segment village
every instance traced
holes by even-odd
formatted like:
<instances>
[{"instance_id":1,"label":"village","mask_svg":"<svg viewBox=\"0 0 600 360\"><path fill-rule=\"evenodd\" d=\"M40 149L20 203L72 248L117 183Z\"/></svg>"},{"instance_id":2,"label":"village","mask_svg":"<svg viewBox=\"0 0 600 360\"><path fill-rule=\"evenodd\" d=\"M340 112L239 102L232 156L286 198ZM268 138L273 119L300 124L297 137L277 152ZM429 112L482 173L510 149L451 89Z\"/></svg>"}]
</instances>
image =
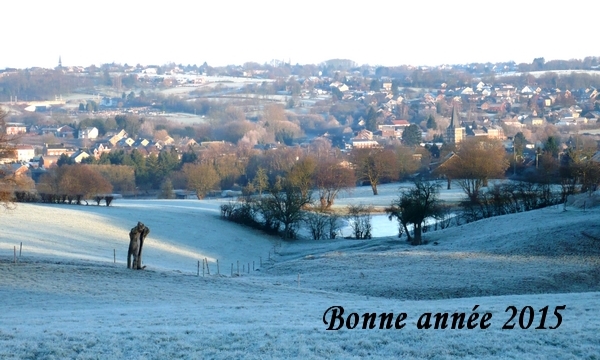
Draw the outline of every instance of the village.
<instances>
[{"instance_id":1,"label":"village","mask_svg":"<svg viewBox=\"0 0 600 360\"><path fill-rule=\"evenodd\" d=\"M189 152L199 159L206 153L233 154L247 148L246 154L286 148L299 154L307 154L326 143L326 151L351 167L347 157L353 149L405 148L419 164L411 171L427 176L456 150L457 145L468 138L484 138L501 141L510 165L506 175L516 177L529 167L538 167L538 158L550 140L554 157L559 159L578 141L596 153L600 126L600 96L594 84L598 83L597 59L593 58L587 70L518 72L527 65L510 63L463 66L378 68L357 65L348 60L332 60L319 65L292 66L283 62L261 65L253 63L219 68L176 65L153 66L106 64L101 67L63 66L61 60L55 69L0 69L0 82L4 82L4 94L26 73L30 76L85 80L88 85L48 100L22 101L29 95L2 95L2 106L6 111L5 135L15 139L15 150L2 160L7 173L28 175L36 181L49 169L58 164L98 163L102 156L119 151L145 157L158 156L162 152L177 152L179 161ZM234 179L213 190L238 190L252 179L236 174ZM549 82L561 83L576 81L587 86L565 88L544 86ZM450 81L417 80L433 73ZM160 183L150 185L137 182L131 188L158 188ZM396 180L399 176L388 176L383 182Z\"/></svg>"}]
</instances>

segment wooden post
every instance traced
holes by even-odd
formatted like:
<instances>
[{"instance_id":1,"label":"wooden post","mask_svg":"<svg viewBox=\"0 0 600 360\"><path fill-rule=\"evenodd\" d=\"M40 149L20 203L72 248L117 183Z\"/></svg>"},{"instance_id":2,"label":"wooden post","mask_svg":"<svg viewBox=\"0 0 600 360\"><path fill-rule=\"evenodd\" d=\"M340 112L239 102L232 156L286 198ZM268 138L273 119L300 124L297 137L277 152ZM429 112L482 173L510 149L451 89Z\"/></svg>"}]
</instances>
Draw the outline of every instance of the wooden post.
<instances>
[{"instance_id":1,"label":"wooden post","mask_svg":"<svg viewBox=\"0 0 600 360\"><path fill-rule=\"evenodd\" d=\"M16 258L16 246L14 246L14 261L15 265L17 261Z\"/></svg>"},{"instance_id":2,"label":"wooden post","mask_svg":"<svg viewBox=\"0 0 600 360\"><path fill-rule=\"evenodd\" d=\"M297 284L298 288L300 285L300 273L298 273Z\"/></svg>"},{"instance_id":3,"label":"wooden post","mask_svg":"<svg viewBox=\"0 0 600 360\"><path fill-rule=\"evenodd\" d=\"M245 269L245 265L243 263L242 269L242 273L246 271Z\"/></svg>"},{"instance_id":4,"label":"wooden post","mask_svg":"<svg viewBox=\"0 0 600 360\"><path fill-rule=\"evenodd\" d=\"M233 269L234 265L235 264L231 263L231 277L233 277Z\"/></svg>"},{"instance_id":5,"label":"wooden post","mask_svg":"<svg viewBox=\"0 0 600 360\"><path fill-rule=\"evenodd\" d=\"M268 259L270 262L271 259L270 252L269 250L269 255Z\"/></svg>"},{"instance_id":6,"label":"wooden post","mask_svg":"<svg viewBox=\"0 0 600 360\"><path fill-rule=\"evenodd\" d=\"M113 262L116 263L116 249L113 249Z\"/></svg>"},{"instance_id":7,"label":"wooden post","mask_svg":"<svg viewBox=\"0 0 600 360\"><path fill-rule=\"evenodd\" d=\"M200 261L197 261L197 275L199 278L200 266Z\"/></svg>"},{"instance_id":8,"label":"wooden post","mask_svg":"<svg viewBox=\"0 0 600 360\"><path fill-rule=\"evenodd\" d=\"M248 268L247 266L248 271L248 275L250 272L250 265L249 267L250 263L248 261Z\"/></svg>"},{"instance_id":9,"label":"wooden post","mask_svg":"<svg viewBox=\"0 0 600 360\"><path fill-rule=\"evenodd\" d=\"M21 257L22 251L22 243L21 241L20 246L19 257Z\"/></svg>"},{"instance_id":10,"label":"wooden post","mask_svg":"<svg viewBox=\"0 0 600 360\"><path fill-rule=\"evenodd\" d=\"M260 266L262 269L262 257L260 257Z\"/></svg>"},{"instance_id":11,"label":"wooden post","mask_svg":"<svg viewBox=\"0 0 600 360\"><path fill-rule=\"evenodd\" d=\"M206 266L207 270L207 274L210 275L210 271L207 258L205 258Z\"/></svg>"},{"instance_id":12,"label":"wooden post","mask_svg":"<svg viewBox=\"0 0 600 360\"><path fill-rule=\"evenodd\" d=\"M255 261L253 261L252 265L253 263L253 268L252 266L254 272L255 270Z\"/></svg>"},{"instance_id":13,"label":"wooden post","mask_svg":"<svg viewBox=\"0 0 600 360\"><path fill-rule=\"evenodd\" d=\"M219 261L217 258L216 262L217 264L217 275L220 275Z\"/></svg>"},{"instance_id":14,"label":"wooden post","mask_svg":"<svg viewBox=\"0 0 600 360\"><path fill-rule=\"evenodd\" d=\"M205 265L204 258L202 261L203 267L202 271L203 275L204 278L205 274Z\"/></svg>"},{"instance_id":15,"label":"wooden post","mask_svg":"<svg viewBox=\"0 0 600 360\"><path fill-rule=\"evenodd\" d=\"M237 273L239 277L240 274L239 263L239 259L237 262Z\"/></svg>"}]
</instances>

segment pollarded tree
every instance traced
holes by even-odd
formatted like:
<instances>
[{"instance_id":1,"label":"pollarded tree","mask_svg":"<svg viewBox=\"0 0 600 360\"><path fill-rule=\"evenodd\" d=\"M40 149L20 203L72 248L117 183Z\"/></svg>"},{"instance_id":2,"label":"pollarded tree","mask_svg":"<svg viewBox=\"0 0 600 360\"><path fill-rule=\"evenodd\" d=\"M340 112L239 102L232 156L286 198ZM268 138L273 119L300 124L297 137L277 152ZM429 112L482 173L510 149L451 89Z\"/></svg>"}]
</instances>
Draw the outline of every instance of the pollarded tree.
<instances>
[{"instance_id":1,"label":"pollarded tree","mask_svg":"<svg viewBox=\"0 0 600 360\"><path fill-rule=\"evenodd\" d=\"M378 194L377 185L383 180L388 180L390 181L398 179L398 165L396 155L393 150L376 148L370 149L354 149L351 154L352 162L355 168L355 173L358 180L367 181L370 183L374 195Z\"/></svg>"},{"instance_id":2,"label":"pollarded tree","mask_svg":"<svg viewBox=\"0 0 600 360\"><path fill-rule=\"evenodd\" d=\"M390 219L395 218L401 223L412 245L421 245L422 241L422 227L426 218L438 218L442 213L441 202L438 197L440 185L435 182L424 182L416 180L413 187L408 189L404 189L397 200L393 201L390 207L386 209ZM414 235L411 240L407 225L412 223L414 230Z\"/></svg>"},{"instance_id":3,"label":"pollarded tree","mask_svg":"<svg viewBox=\"0 0 600 360\"><path fill-rule=\"evenodd\" d=\"M509 164L503 144L499 140L473 137L465 140L460 144L455 156L437 170L451 179L455 179L467 196L471 203L477 203L478 201L481 188L487 185L488 180L493 179L503 178L506 170Z\"/></svg>"}]
</instances>

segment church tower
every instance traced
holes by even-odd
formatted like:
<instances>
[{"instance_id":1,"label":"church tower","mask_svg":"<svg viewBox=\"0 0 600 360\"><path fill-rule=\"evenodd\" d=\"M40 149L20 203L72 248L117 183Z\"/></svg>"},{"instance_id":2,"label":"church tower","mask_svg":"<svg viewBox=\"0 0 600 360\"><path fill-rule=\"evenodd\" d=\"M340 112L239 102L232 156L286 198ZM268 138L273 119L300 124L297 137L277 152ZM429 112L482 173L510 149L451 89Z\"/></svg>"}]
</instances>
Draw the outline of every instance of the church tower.
<instances>
[{"instance_id":1,"label":"church tower","mask_svg":"<svg viewBox=\"0 0 600 360\"><path fill-rule=\"evenodd\" d=\"M458 114L458 110L456 109L456 105L453 105L453 109L451 118L450 123L446 131L445 142L453 144L457 144L463 141L466 135L466 129L460 126L460 119Z\"/></svg>"},{"instance_id":2,"label":"church tower","mask_svg":"<svg viewBox=\"0 0 600 360\"><path fill-rule=\"evenodd\" d=\"M62 62L61 57L59 54L58 69L62 69Z\"/></svg>"}]
</instances>

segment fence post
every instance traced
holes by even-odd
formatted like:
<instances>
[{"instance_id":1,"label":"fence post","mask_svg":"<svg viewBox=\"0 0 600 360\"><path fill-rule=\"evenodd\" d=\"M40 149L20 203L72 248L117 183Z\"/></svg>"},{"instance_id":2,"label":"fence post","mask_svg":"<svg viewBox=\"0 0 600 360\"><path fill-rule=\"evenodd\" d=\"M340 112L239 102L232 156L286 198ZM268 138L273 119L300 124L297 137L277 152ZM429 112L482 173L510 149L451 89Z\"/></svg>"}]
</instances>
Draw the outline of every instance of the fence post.
<instances>
[{"instance_id":1,"label":"fence post","mask_svg":"<svg viewBox=\"0 0 600 360\"><path fill-rule=\"evenodd\" d=\"M197 275L199 278L200 266L200 262L198 259L197 264Z\"/></svg>"},{"instance_id":2,"label":"fence post","mask_svg":"<svg viewBox=\"0 0 600 360\"><path fill-rule=\"evenodd\" d=\"M253 263L253 268L252 266L254 272L255 270L255 262L253 259L252 265Z\"/></svg>"},{"instance_id":3,"label":"fence post","mask_svg":"<svg viewBox=\"0 0 600 360\"><path fill-rule=\"evenodd\" d=\"M206 266L207 270L207 274L210 275L210 271L207 258L205 258Z\"/></svg>"},{"instance_id":4,"label":"fence post","mask_svg":"<svg viewBox=\"0 0 600 360\"><path fill-rule=\"evenodd\" d=\"M14 246L14 261L15 265L17 261L16 258L16 246Z\"/></svg>"},{"instance_id":5,"label":"fence post","mask_svg":"<svg viewBox=\"0 0 600 360\"><path fill-rule=\"evenodd\" d=\"M231 277L233 277L233 269L234 265L235 264L231 263Z\"/></svg>"},{"instance_id":6,"label":"fence post","mask_svg":"<svg viewBox=\"0 0 600 360\"><path fill-rule=\"evenodd\" d=\"M21 241L20 246L19 257L21 257L22 251L22 243Z\"/></svg>"},{"instance_id":7,"label":"fence post","mask_svg":"<svg viewBox=\"0 0 600 360\"><path fill-rule=\"evenodd\" d=\"M216 262L217 264L217 275L220 275L219 261L217 258Z\"/></svg>"},{"instance_id":8,"label":"fence post","mask_svg":"<svg viewBox=\"0 0 600 360\"><path fill-rule=\"evenodd\" d=\"M240 274L239 263L239 259L237 262L237 273L239 277Z\"/></svg>"},{"instance_id":9,"label":"fence post","mask_svg":"<svg viewBox=\"0 0 600 360\"><path fill-rule=\"evenodd\" d=\"M113 249L113 263L117 264L116 263L116 249Z\"/></svg>"},{"instance_id":10,"label":"fence post","mask_svg":"<svg viewBox=\"0 0 600 360\"><path fill-rule=\"evenodd\" d=\"M300 273L298 273L297 284L298 288L300 285Z\"/></svg>"},{"instance_id":11,"label":"fence post","mask_svg":"<svg viewBox=\"0 0 600 360\"><path fill-rule=\"evenodd\" d=\"M202 260L203 270L202 268L203 278L205 275L205 264L204 259Z\"/></svg>"}]
</instances>

